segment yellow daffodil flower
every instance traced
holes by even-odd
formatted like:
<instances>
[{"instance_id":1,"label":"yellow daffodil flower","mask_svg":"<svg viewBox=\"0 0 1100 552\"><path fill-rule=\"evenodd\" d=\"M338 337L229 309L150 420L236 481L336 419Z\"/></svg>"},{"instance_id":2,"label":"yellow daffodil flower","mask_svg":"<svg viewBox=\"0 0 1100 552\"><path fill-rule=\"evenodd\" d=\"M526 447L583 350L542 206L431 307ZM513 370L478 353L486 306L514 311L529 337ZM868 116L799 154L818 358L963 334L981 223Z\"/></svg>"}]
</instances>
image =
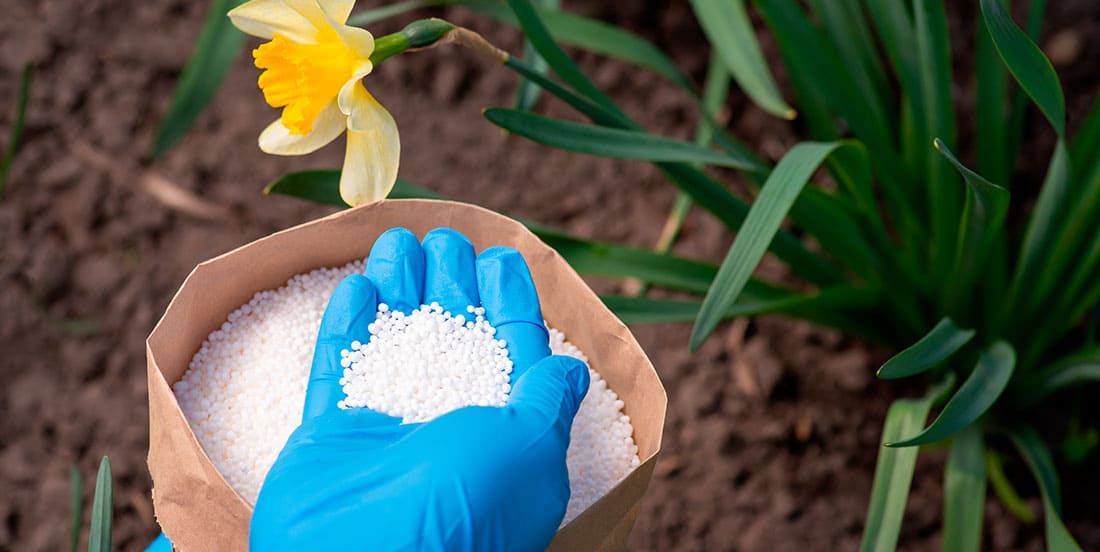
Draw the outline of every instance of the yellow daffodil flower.
<instances>
[{"instance_id":1,"label":"yellow daffodil flower","mask_svg":"<svg viewBox=\"0 0 1100 552\"><path fill-rule=\"evenodd\" d=\"M269 125L259 136L259 146L265 152L278 155L300 155L310 153L329 143L347 129L346 153L340 183L340 195L349 205L356 206L383 199L394 186L398 170L400 147L397 127L392 117L365 88L360 80L374 69L370 58L375 46L373 37L367 30L345 25L355 0L252 0L228 12L233 24L244 33L270 40L253 51L256 66L264 70L257 81L271 107L284 108L280 118Z\"/></svg>"}]
</instances>

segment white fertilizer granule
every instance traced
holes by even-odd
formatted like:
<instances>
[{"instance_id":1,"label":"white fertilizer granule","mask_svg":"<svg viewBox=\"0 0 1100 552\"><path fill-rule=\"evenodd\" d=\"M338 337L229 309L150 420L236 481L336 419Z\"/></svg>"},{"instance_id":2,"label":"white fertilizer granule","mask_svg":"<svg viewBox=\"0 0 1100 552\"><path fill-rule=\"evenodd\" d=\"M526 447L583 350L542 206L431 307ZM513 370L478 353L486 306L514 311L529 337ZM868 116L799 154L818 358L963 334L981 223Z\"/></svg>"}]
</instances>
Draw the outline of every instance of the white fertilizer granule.
<instances>
[{"instance_id":1,"label":"white fertilizer granule","mask_svg":"<svg viewBox=\"0 0 1100 552\"><path fill-rule=\"evenodd\" d=\"M257 293L250 302L233 312L221 328L211 333L194 356L186 373L173 387L181 407L199 441L217 469L247 502L254 503L263 480L286 440L300 422L316 336L328 298L345 275L363 271L362 260L337 268L324 268L292 277L284 288ZM363 336L367 343L352 343L341 362L346 365L344 389L348 396L340 406L347 408L365 406L414 422L427 420L455 408L470 405L501 406L507 401L511 368L503 343L493 337L495 330L484 320L480 307L448 318L438 307L426 306L408 316L387 312L381 304L378 318L372 325L372 336ZM596 371L590 369L591 385L574 421L567 458L572 493L563 525L603 496L639 463L630 419L622 413L623 404ZM439 362L420 361L416 378L390 378L391 387L380 389L367 383L378 378L369 371L392 365L398 353L405 363L410 352L431 350L423 341L429 335L446 335L446 344L463 343L460 348L481 351L483 363L475 370L470 362L466 376L439 379L460 357L433 356ZM587 360L586 356L555 329L550 329L551 352ZM394 332L399 327L420 332Z\"/></svg>"},{"instance_id":2,"label":"white fertilizer granule","mask_svg":"<svg viewBox=\"0 0 1100 552\"><path fill-rule=\"evenodd\" d=\"M484 308L469 306L466 311L475 317L468 322L463 314L453 316L436 303L422 306L408 315L390 310L386 304L379 304L376 320L368 326L369 340L365 345L356 340L350 344L351 350L343 349L341 364L345 369L341 384L347 397L337 404L342 408L366 407L378 412L402 418L405 423L424 422L463 406L504 406L508 398L512 365L507 355L506 344L494 337L495 329L484 319Z\"/></svg>"}]
</instances>

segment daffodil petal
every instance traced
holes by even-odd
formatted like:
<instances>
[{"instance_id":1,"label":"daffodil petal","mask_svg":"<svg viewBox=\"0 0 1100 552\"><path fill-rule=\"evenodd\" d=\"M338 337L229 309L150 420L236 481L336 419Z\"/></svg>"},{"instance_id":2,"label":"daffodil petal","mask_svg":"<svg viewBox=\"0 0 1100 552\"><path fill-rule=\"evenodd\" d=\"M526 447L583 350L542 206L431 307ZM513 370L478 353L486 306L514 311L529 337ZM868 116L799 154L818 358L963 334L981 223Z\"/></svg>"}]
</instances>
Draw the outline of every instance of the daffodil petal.
<instances>
[{"instance_id":1,"label":"daffodil petal","mask_svg":"<svg viewBox=\"0 0 1100 552\"><path fill-rule=\"evenodd\" d=\"M245 33L270 40L277 33L282 35L295 42L306 44L315 43L318 32L325 27L330 26L329 17L319 5L317 0L252 0L230 11L228 15L235 26Z\"/></svg>"},{"instance_id":2,"label":"daffodil petal","mask_svg":"<svg viewBox=\"0 0 1100 552\"><path fill-rule=\"evenodd\" d=\"M353 206L374 202L385 198L393 187L397 177L400 153L400 141L395 121L392 117L359 83L356 88L362 91L354 94L353 116L348 118L347 148L340 183L340 193L345 202ZM353 117L357 122L357 129L350 128Z\"/></svg>"},{"instance_id":3,"label":"daffodil petal","mask_svg":"<svg viewBox=\"0 0 1100 552\"><path fill-rule=\"evenodd\" d=\"M354 106L361 102L366 101L367 97L371 101L377 103L362 85L361 79L365 76L370 73L373 67L369 61L365 61L353 71L353 77L346 82L341 88L337 96L337 102L340 110L346 115L350 115L354 109Z\"/></svg>"},{"instance_id":4,"label":"daffodil petal","mask_svg":"<svg viewBox=\"0 0 1100 552\"><path fill-rule=\"evenodd\" d=\"M347 20L355 4L355 0L327 0L320 3L322 9L335 23L343 25Z\"/></svg>"},{"instance_id":5,"label":"daffodil petal","mask_svg":"<svg viewBox=\"0 0 1100 552\"><path fill-rule=\"evenodd\" d=\"M373 35L368 31L359 27L349 26L344 24L347 18L346 14L340 16L334 15L334 11L341 8L337 6L330 6L331 2L325 2L322 6L322 13L325 20L325 24L335 32L342 42L352 49L362 59L367 60L373 52L375 44ZM361 78L365 73L357 78Z\"/></svg>"},{"instance_id":6,"label":"daffodil petal","mask_svg":"<svg viewBox=\"0 0 1100 552\"><path fill-rule=\"evenodd\" d=\"M314 121L312 131L306 135L292 134L280 119L270 124L259 136L259 147L266 153L278 155L301 155L310 153L331 142L346 129L347 118L340 110L336 102L332 101L322 110Z\"/></svg>"}]
</instances>

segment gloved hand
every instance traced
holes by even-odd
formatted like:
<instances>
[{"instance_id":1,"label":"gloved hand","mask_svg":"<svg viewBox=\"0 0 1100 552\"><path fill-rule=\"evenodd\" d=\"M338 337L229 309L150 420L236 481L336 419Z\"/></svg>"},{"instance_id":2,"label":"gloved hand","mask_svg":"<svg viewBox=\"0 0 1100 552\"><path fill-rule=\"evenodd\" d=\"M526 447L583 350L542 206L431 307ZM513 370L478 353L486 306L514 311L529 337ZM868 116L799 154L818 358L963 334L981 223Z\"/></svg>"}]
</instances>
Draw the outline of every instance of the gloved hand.
<instances>
[{"instance_id":1,"label":"gloved hand","mask_svg":"<svg viewBox=\"0 0 1100 552\"><path fill-rule=\"evenodd\" d=\"M477 256L469 240L451 229L430 231L421 245L407 229L393 229L383 234L371 249L365 275L350 275L335 290L322 320L309 382L302 425L293 433L264 481L251 522L250 545L253 550L489 550L516 551L544 549L552 539L564 515L570 492L565 458L572 421L590 383L586 366L574 358L549 355L548 337L529 270L518 251L498 246ZM453 313L463 313L467 305L482 305L513 360L513 389L506 407L464 407L425 423L401 424L399 419L365 409L339 410L337 400L342 399L340 353L352 340L365 338L380 301L405 312L434 301Z\"/></svg>"}]
</instances>

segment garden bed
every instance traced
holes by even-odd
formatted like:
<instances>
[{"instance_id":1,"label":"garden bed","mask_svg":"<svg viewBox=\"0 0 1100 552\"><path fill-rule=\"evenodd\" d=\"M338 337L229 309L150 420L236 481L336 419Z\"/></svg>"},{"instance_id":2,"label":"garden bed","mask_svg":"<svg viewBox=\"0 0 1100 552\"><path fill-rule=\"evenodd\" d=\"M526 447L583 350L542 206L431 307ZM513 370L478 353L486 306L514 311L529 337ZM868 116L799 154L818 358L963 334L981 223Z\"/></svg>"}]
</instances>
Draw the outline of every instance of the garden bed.
<instances>
[{"instance_id":1,"label":"garden bed","mask_svg":"<svg viewBox=\"0 0 1100 552\"><path fill-rule=\"evenodd\" d=\"M36 66L24 147L12 168L10 188L0 200L0 339L4 352L0 414L0 550L62 550L69 514L69 467L76 462L89 478L100 455L110 455L115 472L115 542L119 550L139 549L157 533L149 495L144 339L179 284L197 261L328 211L286 197L260 197L262 185L291 169L339 166L344 150L335 145L307 158L281 159L262 154L254 136L274 115L257 98L254 71L243 54L210 109L178 148L152 166L144 163L156 125L203 17L205 3L82 2L16 4L0 24L0 64L0 127L9 128L17 74L24 60ZM875 380L873 370L889 354L802 323L770 317L748 324L724 326L696 355L688 355L688 326L638 326L635 331L670 392L664 452L630 541L632 550L751 550L854 549L860 540L884 410L907 387ZM515 77L460 50L380 66L370 86L402 126L404 178L453 197L567 229L581 236L652 246L676 193L650 165L578 156L507 137L480 117L481 107L511 104ZM629 66L580 56L596 82L654 131L689 138L690 103L674 86ZM1076 58L1057 66L1067 90L1071 129L1100 87L1092 53L1100 48L1095 5L1085 1L1051 3L1047 36L1071 28L1082 42ZM631 2L617 13L593 12L641 33L671 51L677 63L697 79L704 68L703 42L685 2L666 10L660 2ZM901 538L902 550L938 550L943 451L921 456ZM1100 509L1095 502L1097 484L1065 471L1066 523L1085 549L1100 549ZM767 155L779 155L794 142L786 127L739 100L730 106L737 135ZM1042 525L1021 526L991 498L987 503L987 548L1041 550ZM690 217L677 252L718 261L731 239L714 219ZM487 32L495 43L519 52L517 34L455 11L448 18ZM1048 145L1024 172L1038 183L1053 139L1038 124L1037 139ZM973 9L952 19L956 37L971 36ZM164 190L192 191L202 202L182 202ZM600 3L565 2L568 9L583 11ZM960 102L970 101L966 88L955 91ZM617 283L596 282L597 289L616 289ZM378 30L396 30L401 22L393 20ZM555 116L566 111L545 98Z\"/></svg>"}]
</instances>

